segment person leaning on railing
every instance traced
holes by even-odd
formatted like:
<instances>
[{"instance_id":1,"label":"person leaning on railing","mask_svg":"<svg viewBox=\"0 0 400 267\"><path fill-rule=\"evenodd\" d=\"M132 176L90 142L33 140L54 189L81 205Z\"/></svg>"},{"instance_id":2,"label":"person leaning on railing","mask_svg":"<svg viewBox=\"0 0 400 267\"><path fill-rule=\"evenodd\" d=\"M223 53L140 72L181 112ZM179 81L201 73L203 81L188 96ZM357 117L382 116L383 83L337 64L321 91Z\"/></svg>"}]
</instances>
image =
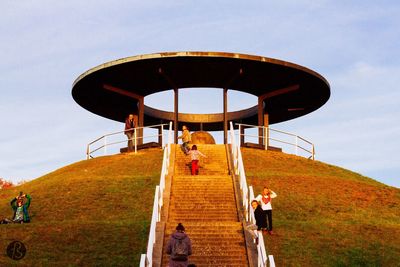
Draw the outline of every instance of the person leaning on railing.
<instances>
[{"instance_id":1,"label":"person leaning on railing","mask_svg":"<svg viewBox=\"0 0 400 267\"><path fill-rule=\"evenodd\" d=\"M134 136L134 129L136 125L135 121L134 116L133 114L129 114L125 121L125 134L127 135L128 141L128 152L132 152L133 150L133 143L132 139Z\"/></svg>"},{"instance_id":2,"label":"person leaning on railing","mask_svg":"<svg viewBox=\"0 0 400 267\"><path fill-rule=\"evenodd\" d=\"M265 224L265 215L258 201L254 199L254 200L251 201L251 205L253 209L255 221L255 225L254 223L250 223L250 224L246 226L246 230L250 231L249 232L256 241L258 244L258 237L255 235L254 230L261 231L263 227Z\"/></svg>"}]
</instances>

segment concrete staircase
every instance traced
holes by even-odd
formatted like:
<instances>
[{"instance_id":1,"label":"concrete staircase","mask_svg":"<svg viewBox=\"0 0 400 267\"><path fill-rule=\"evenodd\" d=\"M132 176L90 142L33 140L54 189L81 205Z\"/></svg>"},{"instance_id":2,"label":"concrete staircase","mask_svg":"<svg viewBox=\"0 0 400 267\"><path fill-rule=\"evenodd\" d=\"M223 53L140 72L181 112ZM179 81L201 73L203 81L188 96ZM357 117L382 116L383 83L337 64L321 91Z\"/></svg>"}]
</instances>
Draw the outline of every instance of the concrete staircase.
<instances>
[{"instance_id":1,"label":"concrete staircase","mask_svg":"<svg viewBox=\"0 0 400 267\"><path fill-rule=\"evenodd\" d=\"M186 228L186 232L192 240L193 255L188 260L198 266L248 266L246 250L242 224L238 218L233 182L231 177L228 173L228 167L224 145L198 145L198 149L209 158L200 158L200 166L199 175L195 176L190 175L190 157L184 155L181 150L176 149L175 168L175 173L172 179L168 217L165 229L162 266L168 266L169 256L165 253L166 245L177 224L181 222Z\"/></svg>"}]
</instances>

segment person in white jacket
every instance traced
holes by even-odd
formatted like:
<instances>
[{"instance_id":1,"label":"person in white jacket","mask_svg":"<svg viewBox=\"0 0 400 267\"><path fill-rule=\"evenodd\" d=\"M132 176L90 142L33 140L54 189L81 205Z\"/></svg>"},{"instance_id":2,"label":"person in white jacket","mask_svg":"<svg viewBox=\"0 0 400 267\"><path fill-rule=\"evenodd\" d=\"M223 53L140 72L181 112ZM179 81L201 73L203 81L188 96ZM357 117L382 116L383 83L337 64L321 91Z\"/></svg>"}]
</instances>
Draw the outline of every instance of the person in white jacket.
<instances>
[{"instance_id":1,"label":"person in white jacket","mask_svg":"<svg viewBox=\"0 0 400 267\"><path fill-rule=\"evenodd\" d=\"M271 203L273 198L277 197L277 194L267 187L264 187L264 188L261 194L259 194L256 198L256 200L260 202L262 210L263 210L265 218L263 226L266 229L271 236L273 234L272 229L272 205Z\"/></svg>"},{"instance_id":2,"label":"person in white jacket","mask_svg":"<svg viewBox=\"0 0 400 267\"><path fill-rule=\"evenodd\" d=\"M200 157L200 156L206 158L206 156L198 150L196 145L193 145L191 149L188 153L189 156L190 154L191 160L191 174L194 175L198 175L199 171L199 167L198 164Z\"/></svg>"}]
</instances>

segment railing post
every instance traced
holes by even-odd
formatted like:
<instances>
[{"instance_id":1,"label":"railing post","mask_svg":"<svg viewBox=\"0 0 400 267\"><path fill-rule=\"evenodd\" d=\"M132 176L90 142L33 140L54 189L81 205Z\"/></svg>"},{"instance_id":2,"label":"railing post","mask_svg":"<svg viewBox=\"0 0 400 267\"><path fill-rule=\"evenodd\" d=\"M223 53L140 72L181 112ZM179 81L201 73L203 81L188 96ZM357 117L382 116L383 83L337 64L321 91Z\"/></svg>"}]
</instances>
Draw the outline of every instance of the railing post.
<instances>
[{"instance_id":1,"label":"railing post","mask_svg":"<svg viewBox=\"0 0 400 267\"><path fill-rule=\"evenodd\" d=\"M137 131L135 128L134 133L134 141L135 153L137 153Z\"/></svg>"},{"instance_id":2,"label":"railing post","mask_svg":"<svg viewBox=\"0 0 400 267\"><path fill-rule=\"evenodd\" d=\"M147 267L148 263L147 259L147 255L145 254L141 254L140 264L139 267Z\"/></svg>"},{"instance_id":3,"label":"railing post","mask_svg":"<svg viewBox=\"0 0 400 267\"><path fill-rule=\"evenodd\" d=\"M297 157L298 155L298 137L296 134L296 140L295 153Z\"/></svg>"},{"instance_id":4,"label":"railing post","mask_svg":"<svg viewBox=\"0 0 400 267\"><path fill-rule=\"evenodd\" d=\"M107 136L105 136L104 139L104 155L108 154L107 153Z\"/></svg>"},{"instance_id":5,"label":"railing post","mask_svg":"<svg viewBox=\"0 0 400 267\"><path fill-rule=\"evenodd\" d=\"M86 152L87 158L88 160L90 157L90 143L89 145L88 143Z\"/></svg>"},{"instance_id":6,"label":"railing post","mask_svg":"<svg viewBox=\"0 0 400 267\"><path fill-rule=\"evenodd\" d=\"M312 144L312 160L315 160L315 151L314 144Z\"/></svg>"},{"instance_id":7,"label":"railing post","mask_svg":"<svg viewBox=\"0 0 400 267\"><path fill-rule=\"evenodd\" d=\"M241 136L242 133L241 128L241 124L239 124L239 129L238 127L239 132L239 136L238 145L239 149L241 147L241 143L242 135Z\"/></svg>"},{"instance_id":8,"label":"railing post","mask_svg":"<svg viewBox=\"0 0 400 267\"><path fill-rule=\"evenodd\" d=\"M268 255L269 262L269 266L271 267L275 267L275 264L273 255Z\"/></svg>"},{"instance_id":9,"label":"railing post","mask_svg":"<svg viewBox=\"0 0 400 267\"><path fill-rule=\"evenodd\" d=\"M264 146L265 150L268 150L268 138L267 131L267 127L263 126L264 132Z\"/></svg>"},{"instance_id":10,"label":"railing post","mask_svg":"<svg viewBox=\"0 0 400 267\"><path fill-rule=\"evenodd\" d=\"M165 144L164 145L165 142L163 136L163 123L161 126L161 134L160 132L161 138L161 142L162 148L163 148Z\"/></svg>"}]
</instances>

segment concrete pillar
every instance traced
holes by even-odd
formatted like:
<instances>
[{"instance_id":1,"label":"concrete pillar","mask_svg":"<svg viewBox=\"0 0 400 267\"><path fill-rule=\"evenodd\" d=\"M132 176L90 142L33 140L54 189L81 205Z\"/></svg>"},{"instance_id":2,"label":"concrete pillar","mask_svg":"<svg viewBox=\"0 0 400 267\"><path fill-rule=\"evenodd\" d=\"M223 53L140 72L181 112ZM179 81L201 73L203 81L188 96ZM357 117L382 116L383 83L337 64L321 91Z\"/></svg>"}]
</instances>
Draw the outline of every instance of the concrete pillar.
<instances>
[{"instance_id":1,"label":"concrete pillar","mask_svg":"<svg viewBox=\"0 0 400 267\"><path fill-rule=\"evenodd\" d=\"M224 136L224 144L227 144L227 133L228 129L227 112L227 88L224 88L223 91L223 120L224 128L223 126Z\"/></svg>"},{"instance_id":2,"label":"concrete pillar","mask_svg":"<svg viewBox=\"0 0 400 267\"><path fill-rule=\"evenodd\" d=\"M143 127L144 125L144 97L140 97L138 100L138 125L139 127ZM140 129L138 132L138 137L137 144L139 145L143 144L143 129Z\"/></svg>"},{"instance_id":3,"label":"concrete pillar","mask_svg":"<svg viewBox=\"0 0 400 267\"><path fill-rule=\"evenodd\" d=\"M162 135L163 133L161 125L158 129L158 142L162 147Z\"/></svg>"},{"instance_id":4,"label":"concrete pillar","mask_svg":"<svg viewBox=\"0 0 400 267\"><path fill-rule=\"evenodd\" d=\"M174 91L174 133L175 131L174 137L175 143L178 143L178 117L179 113L178 104L178 96L179 92L178 88L175 88Z\"/></svg>"},{"instance_id":5,"label":"concrete pillar","mask_svg":"<svg viewBox=\"0 0 400 267\"><path fill-rule=\"evenodd\" d=\"M268 150L269 142L269 128L265 130L265 139L266 143L265 146ZM269 115L270 114L266 113L264 115L264 127L269 127Z\"/></svg>"},{"instance_id":6,"label":"concrete pillar","mask_svg":"<svg viewBox=\"0 0 400 267\"><path fill-rule=\"evenodd\" d=\"M263 102L264 102L262 98L260 97L258 97L258 126L263 126L264 121L263 114L264 116L263 107ZM260 127L258 132L259 140L259 145L263 145L263 131Z\"/></svg>"},{"instance_id":7,"label":"concrete pillar","mask_svg":"<svg viewBox=\"0 0 400 267\"><path fill-rule=\"evenodd\" d=\"M240 142L241 146L243 146L245 141L245 135L244 137L245 130L245 126L241 126L240 129Z\"/></svg>"}]
</instances>

